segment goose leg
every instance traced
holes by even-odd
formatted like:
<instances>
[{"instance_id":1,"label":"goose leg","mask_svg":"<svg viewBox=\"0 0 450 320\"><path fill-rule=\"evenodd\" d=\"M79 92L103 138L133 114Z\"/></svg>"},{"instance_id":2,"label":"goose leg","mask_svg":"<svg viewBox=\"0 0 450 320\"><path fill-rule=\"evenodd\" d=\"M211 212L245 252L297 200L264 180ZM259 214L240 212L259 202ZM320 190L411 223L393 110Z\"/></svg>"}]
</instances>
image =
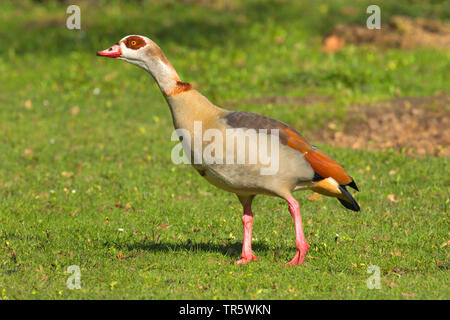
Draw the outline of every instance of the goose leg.
<instances>
[{"instance_id":1,"label":"goose leg","mask_svg":"<svg viewBox=\"0 0 450 320\"><path fill-rule=\"evenodd\" d=\"M296 243L297 251L293 259L285 265L290 266L301 265L310 247L305 238L303 231L302 222L301 218L299 205L297 201L291 196L285 198L289 205L289 210L293 218L294 222L296 239Z\"/></svg>"},{"instance_id":2,"label":"goose leg","mask_svg":"<svg viewBox=\"0 0 450 320\"><path fill-rule=\"evenodd\" d=\"M240 200L243 206L244 213L242 219L243 226L244 230L244 236L241 259L236 262L238 264L243 264L251 262L253 260L258 261L257 257L253 254L251 246L252 236L253 214L251 208L251 204L253 197L249 198L243 198L239 197Z\"/></svg>"}]
</instances>

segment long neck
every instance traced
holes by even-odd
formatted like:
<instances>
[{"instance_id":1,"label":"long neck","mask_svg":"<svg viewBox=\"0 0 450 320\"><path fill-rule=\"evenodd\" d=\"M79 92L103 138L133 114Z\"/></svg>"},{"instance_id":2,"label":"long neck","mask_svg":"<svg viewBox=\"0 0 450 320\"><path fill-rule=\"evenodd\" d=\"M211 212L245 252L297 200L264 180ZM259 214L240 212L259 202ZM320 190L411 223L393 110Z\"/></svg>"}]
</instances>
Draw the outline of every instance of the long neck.
<instances>
[{"instance_id":1,"label":"long neck","mask_svg":"<svg viewBox=\"0 0 450 320\"><path fill-rule=\"evenodd\" d=\"M143 67L151 74L157 83L164 96L170 96L172 92L174 92L181 81L176 71L166 58L164 62L160 57L152 57L147 61Z\"/></svg>"},{"instance_id":2,"label":"long neck","mask_svg":"<svg viewBox=\"0 0 450 320\"><path fill-rule=\"evenodd\" d=\"M178 74L159 48L159 50L153 51L153 55L141 66L149 72L156 81L162 92L170 108L175 128L184 128L192 131L194 121L204 121L209 118L217 116L224 113L226 111L211 103L208 99L192 88L191 84L181 82Z\"/></svg>"}]
</instances>

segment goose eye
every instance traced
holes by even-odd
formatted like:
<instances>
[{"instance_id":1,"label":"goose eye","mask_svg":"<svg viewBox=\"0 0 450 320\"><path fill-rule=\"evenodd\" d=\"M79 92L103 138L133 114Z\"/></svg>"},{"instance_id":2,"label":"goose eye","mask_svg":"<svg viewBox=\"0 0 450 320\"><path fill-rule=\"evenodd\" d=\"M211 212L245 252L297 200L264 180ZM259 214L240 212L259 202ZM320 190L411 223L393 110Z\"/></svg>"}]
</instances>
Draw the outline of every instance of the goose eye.
<instances>
[{"instance_id":1,"label":"goose eye","mask_svg":"<svg viewBox=\"0 0 450 320\"><path fill-rule=\"evenodd\" d=\"M137 36L130 36L129 38L125 39L125 41L124 42L127 47L134 50L137 50L146 45L145 40Z\"/></svg>"}]
</instances>

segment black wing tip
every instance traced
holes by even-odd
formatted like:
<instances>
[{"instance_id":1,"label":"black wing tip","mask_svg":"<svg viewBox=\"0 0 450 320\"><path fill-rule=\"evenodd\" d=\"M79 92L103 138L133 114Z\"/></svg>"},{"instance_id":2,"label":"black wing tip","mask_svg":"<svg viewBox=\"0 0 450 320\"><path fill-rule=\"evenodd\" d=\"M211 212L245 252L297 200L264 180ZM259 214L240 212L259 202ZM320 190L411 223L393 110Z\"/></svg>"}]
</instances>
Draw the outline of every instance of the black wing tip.
<instances>
[{"instance_id":1,"label":"black wing tip","mask_svg":"<svg viewBox=\"0 0 450 320\"><path fill-rule=\"evenodd\" d=\"M312 181L317 182L315 181L319 181L324 179L326 179L314 171L314 175Z\"/></svg>"},{"instance_id":2,"label":"black wing tip","mask_svg":"<svg viewBox=\"0 0 450 320\"><path fill-rule=\"evenodd\" d=\"M339 186L339 188L343 194L344 194L347 199L348 200L344 200L339 198L338 199L343 206L348 209L354 211L359 212L360 210L360 208L357 202L356 201L346 189L344 186Z\"/></svg>"},{"instance_id":3,"label":"black wing tip","mask_svg":"<svg viewBox=\"0 0 450 320\"><path fill-rule=\"evenodd\" d=\"M339 202L346 208L353 211L358 212L360 212L360 208L358 204L356 203L354 204L338 198Z\"/></svg>"},{"instance_id":4,"label":"black wing tip","mask_svg":"<svg viewBox=\"0 0 450 320\"><path fill-rule=\"evenodd\" d=\"M359 190L354 180L353 179L352 177L352 181L348 184L346 185L354 189L359 192Z\"/></svg>"}]
</instances>

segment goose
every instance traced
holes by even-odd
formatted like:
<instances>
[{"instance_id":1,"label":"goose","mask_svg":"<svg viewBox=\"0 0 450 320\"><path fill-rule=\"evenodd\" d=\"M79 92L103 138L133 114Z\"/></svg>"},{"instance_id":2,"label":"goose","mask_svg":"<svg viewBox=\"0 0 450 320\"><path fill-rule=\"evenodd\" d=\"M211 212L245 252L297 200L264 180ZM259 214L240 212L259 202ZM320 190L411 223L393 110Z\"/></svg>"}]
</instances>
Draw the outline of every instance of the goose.
<instances>
[{"instance_id":1,"label":"goose","mask_svg":"<svg viewBox=\"0 0 450 320\"><path fill-rule=\"evenodd\" d=\"M258 260L252 249L252 233L253 221L252 202L256 195L267 195L281 198L286 201L294 223L296 251L295 256L285 265L290 266L301 265L310 247L304 235L299 203L293 196L293 192L299 190L311 190L326 196L335 197L346 208L353 211L360 211L359 205L348 191L347 186L359 191L354 180L339 163L311 144L293 128L283 122L250 112L226 110L215 105L188 83L182 81L174 68L158 45L147 37L139 35L128 35L106 50L97 52L97 55L126 61L144 69L153 77L160 89L170 109L174 126L183 144L183 149L196 171L209 182L220 189L236 194L243 208L242 222L243 226L243 241L241 258L235 263L243 264ZM205 152L208 147L214 150L214 159L206 159ZM230 134L241 141L251 141L246 144L240 144L228 138ZM207 142L214 139L223 143L213 148ZM190 143L198 132L203 139L198 143ZM271 157L264 158L260 155L270 153ZM254 160L255 149L260 156ZM205 135L209 132L209 141ZM262 146L258 150L253 146Z\"/></svg>"}]
</instances>

